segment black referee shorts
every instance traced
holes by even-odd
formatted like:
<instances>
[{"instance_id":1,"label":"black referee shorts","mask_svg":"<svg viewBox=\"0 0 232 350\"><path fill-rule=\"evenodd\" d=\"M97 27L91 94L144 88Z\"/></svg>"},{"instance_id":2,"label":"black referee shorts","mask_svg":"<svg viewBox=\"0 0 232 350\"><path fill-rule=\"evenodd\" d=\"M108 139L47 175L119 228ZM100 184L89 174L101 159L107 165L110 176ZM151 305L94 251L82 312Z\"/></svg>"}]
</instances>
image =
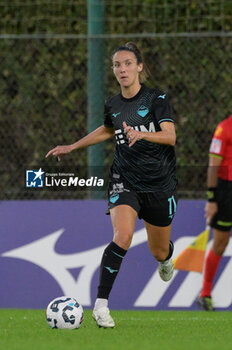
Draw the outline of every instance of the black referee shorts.
<instances>
[{"instance_id":1,"label":"black referee shorts","mask_svg":"<svg viewBox=\"0 0 232 350\"><path fill-rule=\"evenodd\" d=\"M172 221L176 211L177 203L177 196L175 192L169 194L160 192L146 192L148 193L134 191L125 181L120 180L118 181L110 181L108 191L108 210L107 214L109 214L109 210L119 205L129 205L138 213L138 217L153 225L163 227L170 225Z\"/></svg>"},{"instance_id":2,"label":"black referee shorts","mask_svg":"<svg viewBox=\"0 0 232 350\"><path fill-rule=\"evenodd\" d=\"M210 224L211 227L222 231L230 231L232 227L232 181L228 181L220 179L219 178L217 189L217 197L218 211L213 218Z\"/></svg>"}]
</instances>

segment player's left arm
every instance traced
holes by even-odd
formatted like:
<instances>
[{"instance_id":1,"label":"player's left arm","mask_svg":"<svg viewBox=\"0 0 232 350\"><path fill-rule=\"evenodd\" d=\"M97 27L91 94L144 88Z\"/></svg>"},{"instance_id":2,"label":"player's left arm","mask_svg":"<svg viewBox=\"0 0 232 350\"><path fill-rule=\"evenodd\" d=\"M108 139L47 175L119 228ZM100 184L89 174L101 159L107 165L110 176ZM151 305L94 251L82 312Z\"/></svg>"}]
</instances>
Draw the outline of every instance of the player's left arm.
<instances>
[{"instance_id":1,"label":"player's left arm","mask_svg":"<svg viewBox=\"0 0 232 350\"><path fill-rule=\"evenodd\" d=\"M216 194L218 181L218 171L223 158L219 156L215 157L217 156L210 154L209 161L209 163L207 173L207 188L208 186L207 194L208 200L205 206L205 213L206 223L209 225L213 217L217 212L218 211L218 207L216 198Z\"/></svg>"},{"instance_id":2,"label":"player's left arm","mask_svg":"<svg viewBox=\"0 0 232 350\"><path fill-rule=\"evenodd\" d=\"M138 140L145 140L149 142L160 144L169 145L174 146L176 142L176 136L175 127L173 122L169 122L165 121L161 123L160 122L160 126L161 130L156 132L143 132L135 130L130 126L128 126L125 122L123 123L124 129L124 131L127 135L129 142L129 146L131 147Z\"/></svg>"},{"instance_id":3,"label":"player's left arm","mask_svg":"<svg viewBox=\"0 0 232 350\"><path fill-rule=\"evenodd\" d=\"M173 122L165 122L167 121L160 123L160 125L161 131L153 132L141 132L141 139L151 142L161 144L169 145L174 146L176 142L176 136L175 127Z\"/></svg>"}]
</instances>

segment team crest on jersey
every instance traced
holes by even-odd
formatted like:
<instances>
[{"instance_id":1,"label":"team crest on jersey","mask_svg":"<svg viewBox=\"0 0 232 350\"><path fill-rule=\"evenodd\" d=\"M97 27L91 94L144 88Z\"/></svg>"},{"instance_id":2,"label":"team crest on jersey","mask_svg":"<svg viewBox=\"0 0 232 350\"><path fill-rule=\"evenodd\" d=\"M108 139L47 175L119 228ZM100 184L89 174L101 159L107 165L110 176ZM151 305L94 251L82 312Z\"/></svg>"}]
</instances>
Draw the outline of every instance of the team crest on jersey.
<instances>
[{"instance_id":1,"label":"team crest on jersey","mask_svg":"<svg viewBox=\"0 0 232 350\"><path fill-rule=\"evenodd\" d=\"M149 112L149 110L146 106L142 105L143 106L140 106L137 112L138 114L139 115L144 118Z\"/></svg>"}]
</instances>

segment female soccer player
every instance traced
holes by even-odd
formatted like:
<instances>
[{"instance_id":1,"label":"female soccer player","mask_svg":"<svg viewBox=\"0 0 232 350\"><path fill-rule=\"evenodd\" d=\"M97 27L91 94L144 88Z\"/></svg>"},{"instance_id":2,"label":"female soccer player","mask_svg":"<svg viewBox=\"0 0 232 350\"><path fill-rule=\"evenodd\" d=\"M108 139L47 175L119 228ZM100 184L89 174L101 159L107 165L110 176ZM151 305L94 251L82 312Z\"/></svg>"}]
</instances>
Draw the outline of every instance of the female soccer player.
<instances>
[{"instance_id":1,"label":"female soccer player","mask_svg":"<svg viewBox=\"0 0 232 350\"><path fill-rule=\"evenodd\" d=\"M159 274L164 281L170 280L173 274L173 265L171 257L173 252L173 244L170 240L171 223L176 210L176 188L177 182L175 168L175 156L174 147L176 138L173 113L166 94L159 89L149 88L141 82L145 70L143 60L140 51L134 43L129 43L116 49L112 55L113 71L120 86L120 93L106 101L105 108L104 124L83 138L71 145L58 146L48 152L47 156L53 155L59 158L71 151L96 144L115 136L116 146L114 160L110 170L110 181L108 191L109 209L114 233L113 240L105 249L102 258L100 270L100 278L97 297L92 315L99 327L114 327L115 323L110 314L108 306L108 298L121 264L130 246L134 232L136 219L138 217L144 221L148 237L148 243L151 253L159 261Z\"/></svg>"},{"instance_id":2,"label":"female soccer player","mask_svg":"<svg viewBox=\"0 0 232 350\"><path fill-rule=\"evenodd\" d=\"M231 229L232 229L232 115L222 121L216 128L210 147L209 162L207 177L208 192L207 190L208 201L205 207L205 214L207 223L213 228L213 244L207 256L205 265L202 290L197 302L201 309L208 311L213 311L214 309L211 294L213 283L217 270L219 264L223 254L229 242Z\"/></svg>"}]
</instances>

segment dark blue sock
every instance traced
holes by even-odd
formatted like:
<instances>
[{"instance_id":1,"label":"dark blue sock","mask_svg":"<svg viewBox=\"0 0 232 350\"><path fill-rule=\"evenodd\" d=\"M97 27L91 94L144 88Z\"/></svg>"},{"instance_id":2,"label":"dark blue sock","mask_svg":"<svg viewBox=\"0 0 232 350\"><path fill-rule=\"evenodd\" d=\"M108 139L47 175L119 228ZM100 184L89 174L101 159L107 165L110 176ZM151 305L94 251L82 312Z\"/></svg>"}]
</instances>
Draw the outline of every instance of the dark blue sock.
<instances>
[{"instance_id":1,"label":"dark blue sock","mask_svg":"<svg viewBox=\"0 0 232 350\"><path fill-rule=\"evenodd\" d=\"M100 267L100 274L98 290L97 298L101 298L108 299L111 290L114 282L118 273L123 259L127 251L120 247L115 243L111 242L106 248L104 251Z\"/></svg>"},{"instance_id":2,"label":"dark blue sock","mask_svg":"<svg viewBox=\"0 0 232 350\"><path fill-rule=\"evenodd\" d=\"M164 261L166 261L170 259L173 254L174 249L174 245L172 241L170 239L169 246L169 253L167 257Z\"/></svg>"}]
</instances>

